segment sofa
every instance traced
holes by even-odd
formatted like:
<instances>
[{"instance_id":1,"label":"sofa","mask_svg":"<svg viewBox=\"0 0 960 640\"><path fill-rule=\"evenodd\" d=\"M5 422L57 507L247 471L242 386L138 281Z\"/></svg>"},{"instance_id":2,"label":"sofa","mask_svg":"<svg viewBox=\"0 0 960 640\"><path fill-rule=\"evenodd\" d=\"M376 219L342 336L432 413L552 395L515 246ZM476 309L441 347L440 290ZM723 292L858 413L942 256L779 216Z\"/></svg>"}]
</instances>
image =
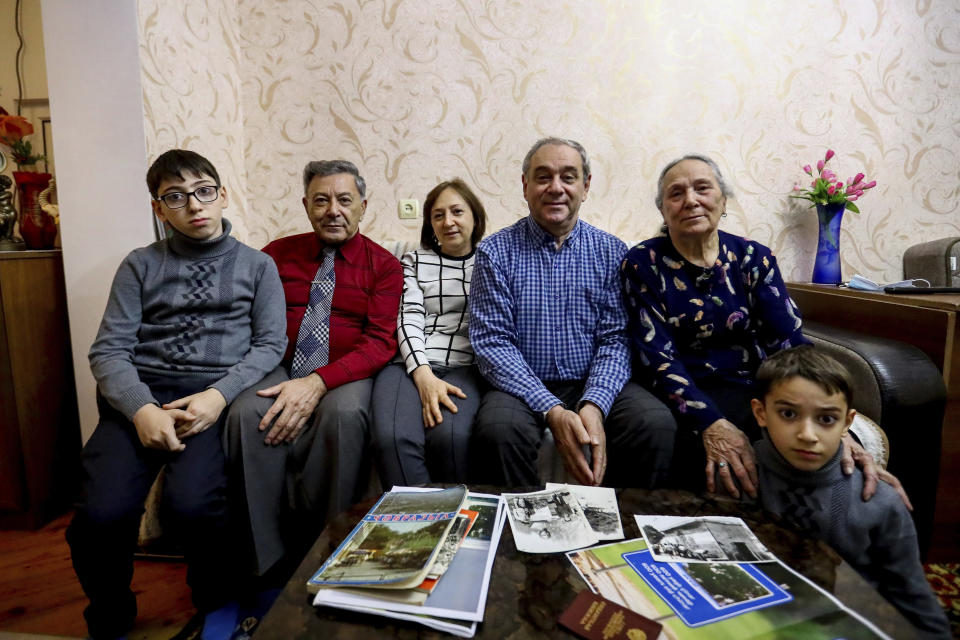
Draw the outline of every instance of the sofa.
<instances>
[{"instance_id":1,"label":"sofa","mask_svg":"<svg viewBox=\"0 0 960 640\"><path fill-rule=\"evenodd\" d=\"M870 423L880 424L884 451L871 451L879 459L889 453L888 470L901 480L914 506L913 514L922 555L926 554L931 537L939 467L941 434L946 392L939 370L923 352L909 344L865 335L813 322L804 322L804 332L815 344L831 353L854 374L854 405L858 412L868 417L866 431L860 431L861 437L868 434ZM548 431L542 445L539 463L541 482L566 482L570 479ZM141 528L141 546L159 536L156 493L162 480L158 480L151 493ZM412 242L393 241L381 243L397 257L417 246ZM383 489L374 471L366 491L367 496L379 495Z\"/></svg>"},{"instance_id":2,"label":"sofa","mask_svg":"<svg viewBox=\"0 0 960 640\"><path fill-rule=\"evenodd\" d=\"M922 557L926 555L932 532L941 450L941 435L946 399L946 390L941 373L926 354L915 347L902 342L870 336L810 321L804 323L804 332L817 346L825 349L842 362L854 376L854 408L878 422L889 442L889 461L886 468L900 479L914 506L913 515Z\"/></svg>"},{"instance_id":3,"label":"sofa","mask_svg":"<svg viewBox=\"0 0 960 640\"><path fill-rule=\"evenodd\" d=\"M939 468L942 425L947 392L940 372L927 355L915 347L902 342L874 337L813 322L804 322L804 333L816 346L829 352L851 372L854 383L854 408L868 420L856 422L852 431L874 457L902 482L914 507L912 515L917 529L921 555L926 556L932 532ZM542 447L539 463L542 482L564 482L569 479L548 431ZM875 424L881 429L874 435Z\"/></svg>"},{"instance_id":4,"label":"sofa","mask_svg":"<svg viewBox=\"0 0 960 640\"><path fill-rule=\"evenodd\" d=\"M912 501L921 553L925 555L931 536L939 468L941 433L946 392L939 370L923 352L908 344L869 336L813 322L804 322L804 333L819 347L825 349L851 371L854 382L854 408L869 419L854 426L854 433L882 464L888 454L887 469L900 479ZM563 482L569 479L548 431L542 446L539 464L541 480L545 482ZM382 244L398 258L418 245L413 242L389 241ZM883 443L868 441L873 423L880 425ZM914 460L923 460L924 464L915 464Z\"/></svg>"}]
</instances>

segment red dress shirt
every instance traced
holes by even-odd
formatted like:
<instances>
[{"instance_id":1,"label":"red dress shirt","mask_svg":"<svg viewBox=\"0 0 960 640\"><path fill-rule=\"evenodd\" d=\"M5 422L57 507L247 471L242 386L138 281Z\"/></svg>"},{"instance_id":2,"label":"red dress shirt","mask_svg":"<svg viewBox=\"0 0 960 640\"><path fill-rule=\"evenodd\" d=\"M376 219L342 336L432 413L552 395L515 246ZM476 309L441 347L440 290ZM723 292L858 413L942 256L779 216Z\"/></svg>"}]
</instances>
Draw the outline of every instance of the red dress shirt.
<instances>
[{"instance_id":1,"label":"red dress shirt","mask_svg":"<svg viewBox=\"0 0 960 640\"><path fill-rule=\"evenodd\" d=\"M335 286L331 309L329 363L315 370L329 389L357 380L370 377L394 357L397 347L395 334L403 281L401 264L392 254L363 235L358 233L338 248L334 261ZM277 266L285 294L288 344L283 363L289 366L294 352L299 330L309 298L310 286L323 259L323 247L314 232L277 239L262 249L273 258Z\"/></svg>"}]
</instances>

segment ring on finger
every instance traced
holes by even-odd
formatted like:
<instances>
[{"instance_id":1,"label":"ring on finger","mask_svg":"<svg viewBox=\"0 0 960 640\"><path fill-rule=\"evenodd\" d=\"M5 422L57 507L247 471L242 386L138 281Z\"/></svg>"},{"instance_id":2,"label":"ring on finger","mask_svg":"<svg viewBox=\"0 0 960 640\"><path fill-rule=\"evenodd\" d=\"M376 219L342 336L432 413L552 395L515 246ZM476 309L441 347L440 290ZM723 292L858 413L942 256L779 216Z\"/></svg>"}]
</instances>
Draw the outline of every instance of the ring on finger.
<instances>
[{"instance_id":1,"label":"ring on finger","mask_svg":"<svg viewBox=\"0 0 960 640\"><path fill-rule=\"evenodd\" d=\"M717 465L720 469L726 468L727 464L725 461L719 461Z\"/></svg>"}]
</instances>

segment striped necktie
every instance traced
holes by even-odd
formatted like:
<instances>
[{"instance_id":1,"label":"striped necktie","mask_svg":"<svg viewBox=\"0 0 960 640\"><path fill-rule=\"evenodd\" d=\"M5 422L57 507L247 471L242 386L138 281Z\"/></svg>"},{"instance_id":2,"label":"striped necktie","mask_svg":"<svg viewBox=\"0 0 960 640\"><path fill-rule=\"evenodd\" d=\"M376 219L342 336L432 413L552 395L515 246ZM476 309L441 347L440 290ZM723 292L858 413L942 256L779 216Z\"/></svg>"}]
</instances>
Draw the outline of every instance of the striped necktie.
<instances>
[{"instance_id":1,"label":"striped necktie","mask_svg":"<svg viewBox=\"0 0 960 640\"><path fill-rule=\"evenodd\" d=\"M332 301L335 283L334 258L336 249L325 247L323 260L311 284L309 299L298 333L297 343L291 367L291 377L305 377L318 368L328 364L329 350L329 327Z\"/></svg>"}]
</instances>

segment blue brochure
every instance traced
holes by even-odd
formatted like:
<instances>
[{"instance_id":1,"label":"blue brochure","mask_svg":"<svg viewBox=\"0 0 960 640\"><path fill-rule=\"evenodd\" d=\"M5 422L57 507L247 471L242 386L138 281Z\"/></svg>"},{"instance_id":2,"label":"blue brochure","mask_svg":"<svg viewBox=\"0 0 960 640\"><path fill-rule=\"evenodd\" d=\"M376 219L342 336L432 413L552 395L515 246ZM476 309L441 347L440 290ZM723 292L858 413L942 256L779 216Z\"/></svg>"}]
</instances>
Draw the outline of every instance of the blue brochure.
<instances>
[{"instance_id":1,"label":"blue brochure","mask_svg":"<svg viewBox=\"0 0 960 640\"><path fill-rule=\"evenodd\" d=\"M688 626L695 627L792 600L793 596L765 575L754 563L667 563L654 561L649 550L624 553L623 558L656 593Z\"/></svg>"}]
</instances>

